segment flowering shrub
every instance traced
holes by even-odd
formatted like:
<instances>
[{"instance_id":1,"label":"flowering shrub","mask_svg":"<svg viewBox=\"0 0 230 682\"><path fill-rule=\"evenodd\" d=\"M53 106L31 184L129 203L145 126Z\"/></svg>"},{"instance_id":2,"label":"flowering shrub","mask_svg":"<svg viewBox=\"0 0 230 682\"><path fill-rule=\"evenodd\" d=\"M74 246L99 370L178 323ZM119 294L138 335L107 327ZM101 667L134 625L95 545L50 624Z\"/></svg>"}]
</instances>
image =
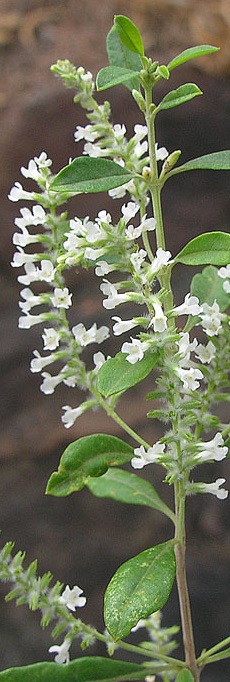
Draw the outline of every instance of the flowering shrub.
<instances>
[{"instance_id":1,"label":"flowering shrub","mask_svg":"<svg viewBox=\"0 0 230 682\"><path fill-rule=\"evenodd\" d=\"M54 177L51 169L52 163L44 151L21 169L22 176L36 181L36 191L28 192L17 181L8 196L12 202L28 200L32 208L21 208L13 240L16 249L11 266L25 269L18 277L21 288L19 327L26 330L37 324L42 326L42 351L34 350L30 371L41 373L41 391L48 395L62 382L70 388L79 387L85 395L83 403L63 406L62 423L69 429L86 410L101 408L123 428L128 440L100 433L83 437L70 444L62 455L58 471L52 474L47 485L48 494L61 497L80 490L86 485L94 495L132 504L147 505L165 514L176 528L173 537L130 558L118 568L106 589L104 604L105 633L101 633L75 616L75 611L85 605L86 599L80 586L64 587L58 582L50 587L51 574L37 577L36 561L24 569L24 555L20 552L13 556L13 543L7 543L0 553L0 578L14 583L7 597L41 610L43 627L55 620L53 638L63 637L61 643L49 647L56 661L0 672L0 680L13 682L35 679L39 682L54 679L71 681L128 680L199 682L204 666L230 656L230 636L196 657L186 573L185 507L188 495L207 492L224 501L228 494L223 477L209 483L193 478L193 470L205 462L221 461L228 455L230 426L222 422L215 409L217 403L228 401L229 337L230 235L220 231L200 235L185 245L178 254L171 254L166 245L160 194L167 181L178 173L204 169L230 170L230 151L212 153L178 165L181 152L159 148L155 138L155 119L160 112L182 104L202 94L197 84L187 83L170 92L157 104L152 99L153 89L160 79L169 80L171 71L191 59L214 52L217 48L207 45L186 49L166 66L145 57L142 39L137 27L125 16L116 16L106 41L110 65L97 73L96 88L101 91L121 83L127 86L143 115L143 124L134 125L133 135L128 139L125 124L112 124L109 102L98 106L92 75L81 67L77 69L67 60L58 62L51 68L65 85L76 90L74 100L85 109L88 122L85 127L76 126L75 141L84 140L83 155L73 160ZM88 330L76 315L74 326L68 320L74 297L65 283L65 271L93 267L105 310L112 311L110 326L97 326L96 321ZM156 403L146 416L162 422L162 434L157 442L148 442L123 419L119 412L119 400L125 391L144 380L153 371L153 389L146 398ZM119 219L115 224L111 214L102 209L96 217L71 218L61 208L74 194L105 192L114 200L123 199ZM170 655L177 645L173 638L179 628L162 628L160 611L169 597L176 577L179 598L185 661ZM83 650L97 639L105 643L110 657L118 647L139 654L144 663L127 663L106 657L82 657L70 662L70 647L76 637L80 637ZM121 465L130 464L134 471L156 463L162 466L166 483L174 487L174 508L167 507L150 482ZM190 290L179 305L175 306L171 280L172 269L178 264L206 267L193 277ZM115 357L106 358L101 350L94 350L112 335L118 337L131 332L129 340L119 341ZM149 640L136 645L125 638L141 627L147 630ZM93 344L91 367L85 365L84 348ZM125 303L132 303L133 317L126 319ZM121 305L125 318L112 313ZM35 294L33 285L38 282L40 292Z\"/></svg>"}]
</instances>

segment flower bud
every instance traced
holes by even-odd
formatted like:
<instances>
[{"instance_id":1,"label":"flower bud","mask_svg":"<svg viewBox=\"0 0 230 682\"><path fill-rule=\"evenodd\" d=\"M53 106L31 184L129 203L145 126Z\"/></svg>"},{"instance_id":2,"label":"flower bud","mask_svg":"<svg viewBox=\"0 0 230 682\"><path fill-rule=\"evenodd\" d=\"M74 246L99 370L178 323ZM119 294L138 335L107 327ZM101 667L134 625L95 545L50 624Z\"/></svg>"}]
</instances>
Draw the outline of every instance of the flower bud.
<instances>
[{"instance_id":1,"label":"flower bud","mask_svg":"<svg viewBox=\"0 0 230 682\"><path fill-rule=\"evenodd\" d=\"M136 102L138 106L142 113L145 113L146 109L145 99L139 91L135 89L132 90L132 95Z\"/></svg>"}]
</instances>

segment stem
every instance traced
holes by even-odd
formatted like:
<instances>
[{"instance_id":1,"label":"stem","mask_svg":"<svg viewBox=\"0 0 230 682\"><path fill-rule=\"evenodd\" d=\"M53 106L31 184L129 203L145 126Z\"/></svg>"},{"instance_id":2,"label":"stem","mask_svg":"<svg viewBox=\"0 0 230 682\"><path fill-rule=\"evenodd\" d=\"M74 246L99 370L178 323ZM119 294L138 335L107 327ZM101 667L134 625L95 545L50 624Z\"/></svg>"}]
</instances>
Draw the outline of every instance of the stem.
<instances>
[{"instance_id":1,"label":"stem","mask_svg":"<svg viewBox=\"0 0 230 682\"><path fill-rule=\"evenodd\" d=\"M116 423L138 443L143 446L147 449L150 448L150 444L146 441L127 424L116 412L108 403L97 390L94 386L91 386L91 391L96 398L100 406L104 409L108 416L112 418Z\"/></svg>"},{"instance_id":2,"label":"stem","mask_svg":"<svg viewBox=\"0 0 230 682\"><path fill-rule=\"evenodd\" d=\"M176 528L175 537L177 541L175 545L176 566L177 566L176 574L179 600L182 626L183 639L185 655L185 660L188 667L191 671L194 677L194 682L199 682L200 678L200 672L197 665L195 651L193 629L189 594L188 589L186 571L186 547L185 524L185 496L183 492L181 482L175 484L175 496L176 518Z\"/></svg>"}]
</instances>

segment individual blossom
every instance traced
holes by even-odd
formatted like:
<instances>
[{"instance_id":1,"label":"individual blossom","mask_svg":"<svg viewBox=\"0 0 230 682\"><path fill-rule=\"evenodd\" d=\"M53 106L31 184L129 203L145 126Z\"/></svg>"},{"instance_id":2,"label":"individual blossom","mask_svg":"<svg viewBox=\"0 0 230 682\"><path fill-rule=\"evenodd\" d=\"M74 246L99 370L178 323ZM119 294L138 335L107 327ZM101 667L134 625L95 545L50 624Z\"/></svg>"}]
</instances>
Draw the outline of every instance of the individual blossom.
<instances>
[{"instance_id":1,"label":"individual blossom","mask_svg":"<svg viewBox=\"0 0 230 682\"><path fill-rule=\"evenodd\" d=\"M186 483L186 490L188 495L196 493L209 493L217 497L218 499L223 500L227 498L229 493L228 494L228 490L220 487L227 481L223 478L219 478L214 482L210 483L196 482L197 483L191 482Z\"/></svg>"},{"instance_id":2,"label":"individual blossom","mask_svg":"<svg viewBox=\"0 0 230 682\"><path fill-rule=\"evenodd\" d=\"M182 381L184 390L187 391L193 391L199 388L200 387L200 383L199 382L203 379L203 375L201 371L198 369L192 367L185 369L181 367L177 367L176 372L181 381Z\"/></svg>"},{"instance_id":3,"label":"individual blossom","mask_svg":"<svg viewBox=\"0 0 230 682\"><path fill-rule=\"evenodd\" d=\"M167 328L167 317L164 315L160 301L156 300L153 300L153 305L155 313L154 317L151 320L149 326L153 326L154 332L158 332L160 333L166 330Z\"/></svg>"},{"instance_id":4,"label":"individual blossom","mask_svg":"<svg viewBox=\"0 0 230 682\"><path fill-rule=\"evenodd\" d=\"M34 295L33 291L28 287L22 289L20 293L21 297L25 300L19 302L19 304L18 304L20 308L24 313L28 313L33 307L40 305L44 302L44 298L43 294L39 295Z\"/></svg>"},{"instance_id":5,"label":"individual blossom","mask_svg":"<svg viewBox=\"0 0 230 682\"><path fill-rule=\"evenodd\" d=\"M230 264L229 264L225 267L221 267L218 271L218 276L225 280L223 283L223 288L226 293L230 293L230 281L227 280L230 280Z\"/></svg>"},{"instance_id":6,"label":"individual blossom","mask_svg":"<svg viewBox=\"0 0 230 682\"><path fill-rule=\"evenodd\" d=\"M77 418L83 414L85 410L84 408L84 404L81 405L75 408L72 408L68 405L63 406L64 413L61 418L61 420L64 425L67 429L73 426Z\"/></svg>"},{"instance_id":7,"label":"individual blossom","mask_svg":"<svg viewBox=\"0 0 230 682\"><path fill-rule=\"evenodd\" d=\"M201 344L197 346L195 354L202 364L210 364L213 359L214 359L216 352L216 348L212 341L209 341L205 346Z\"/></svg>"},{"instance_id":8,"label":"individual blossom","mask_svg":"<svg viewBox=\"0 0 230 682\"><path fill-rule=\"evenodd\" d=\"M138 324L134 319L128 320L122 320L120 317L116 316L111 317L113 318L111 319L115 321L115 323L113 326L113 332L115 336L117 336L126 332L130 330Z\"/></svg>"},{"instance_id":9,"label":"individual blossom","mask_svg":"<svg viewBox=\"0 0 230 682\"><path fill-rule=\"evenodd\" d=\"M48 158L46 152L41 152L40 156L30 160L27 168L21 166L21 172L24 177L32 179L38 183L43 175L43 170L48 168L52 165L52 161Z\"/></svg>"},{"instance_id":10,"label":"individual blossom","mask_svg":"<svg viewBox=\"0 0 230 682\"><path fill-rule=\"evenodd\" d=\"M46 317L46 315L45 314L31 315L32 314L26 312L26 314L22 316L19 317L18 323L18 327L21 329L29 329L32 327L45 321Z\"/></svg>"},{"instance_id":11,"label":"individual blossom","mask_svg":"<svg viewBox=\"0 0 230 682\"><path fill-rule=\"evenodd\" d=\"M133 468L137 469L141 469L145 466L152 463L161 463L165 448L165 444L160 444L162 443L158 442L151 447L146 450L142 444L140 447L134 449L135 456L131 460L131 464Z\"/></svg>"},{"instance_id":12,"label":"individual blossom","mask_svg":"<svg viewBox=\"0 0 230 682\"><path fill-rule=\"evenodd\" d=\"M83 593L83 590L77 586L74 586L71 590L69 586L70 585L67 585L61 595L59 599L60 603L65 605L69 610L74 611L75 611L78 606L78 608L83 607L86 603L86 597L80 595L84 594Z\"/></svg>"},{"instance_id":13,"label":"individual blossom","mask_svg":"<svg viewBox=\"0 0 230 682\"><path fill-rule=\"evenodd\" d=\"M177 306L172 310L179 315L190 315L194 316L198 315L202 312L202 308L199 304L199 299L195 296L191 296L189 292L185 297L184 301L181 305Z\"/></svg>"},{"instance_id":14,"label":"individual blossom","mask_svg":"<svg viewBox=\"0 0 230 682\"><path fill-rule=\"evenodd\" d=\"M8 196L8 199L13 202L16 202L22 200L29 200L29 201L33 200L34 196L35 195L31 192L25 191L22 186L20 182L15 182L14 186L12 187Z\"/></svg>"},{"instance_id":15,"label":"individual blossom","mask_svg":"<svg viewBox=\"0 0 230 682\"><path fill-rule=\"evenodd\" d=\"M139 250L135 252L130 255L130 260L133 266L136 273L139 274L141 270L142 266L145 261L145 256L146 258L147 252L143 249L139 249Z\"/></svg>"},{"instance_id":16,"label":"individual blossom","mask_svg":"<svg viewBox=\"0 0 230 682\"><path fill-rule=\"evenodd\" d=\"M131 337L131 343L127 342L124 343L121 348L121 352L127 354L126 360L131 364L134 364L139 361L143 359L145 353L149 346L148 342L143 342L138 339L135 339Z\"/></svg>"},{"instance_id":17,"label":"individual blossom","mask_svg":"<svg viewBox=\"0 0 230 682\"><path fill-rule=\"evenodd\" d=\"M72 332L76 341L80 346L84 347L92 343L101 343L109 337L109 327L105 326L98 328L95 322L90 329L86 330L85 326L81 322L72 328Z\"/></svg>"},{"instance_id":18,"label":"individual blossom","mask_svg":"<svg viewBox=\"0 0 230 682\"><path fill-rule=\"evenodd\" d=\"M67 287L61 288L56 287L55 286L53 295L50 298L52 303L54 307L68 309L72 304L71 300L72 296L73 295L69 293L69 289Z\"/></svg>"},{"instance_id":19,"label":"individual blossom","mask_svg":"<svg viewBox=\"0 0 230 682\"><path fill-rule=\"evenodd\" d=\"M53 353L47 356L41 356L39 352L40 351L35 350L34 352L33 350L34 356L35 357L31 360L30 367L31 372L34 373L40 372L44 369L43 368L56 361L56 355L57 354Z\"/></svg>"},{"instance_id":20,"label":"individual blossom","mask_svg":"<svg viewBox=\"0 0 230 682\"><path fill-rule=\"evenodd\" d=\"M108 297L107 299L103 300L103 306L107 309L112 309L116 307L118 305L122 303L126 302L130 300L130 297L128 293L119 294L115 285L110 283L106 278L100 286L102 293Z\"/></svg>"},{"instance_id":21,"label":"individual blossom","mask_svg":"<svg viewBox=\"0 0 230 682\"><path fill-rule=\"evenodd\" d=\"M156 160L159 161L164 161L168 156L168 152L166 148L164 147L162 147L158 148L158 143L155 144L155 148Z\"/></svg>"},{"instance_id":22,"label":"individual blossom","mask_svg":"<svg viewBox=\"0 0 230 682\"><path fill-rule=\"evenodd\" d=\"M59 332L55 329L51 327L49 328L44 328L44 332L42 335L44 346L44 350L54 350L59 346L60 340L60 336Z\"/></svg>"},{"instance_id":23,"label":"individual blossom","mask_svg":"<svg viewBox=\"0 0 230 682\"><path fill-rule=\"evenodd\" d=\"M103 261L97 261L97 264L95 268L95 272L96 276L100 276L104 277L106 275L110 272L114 271L116 269L114 265L111 265L107 263L108 262L101 260Z\"/></svg>"},{"instance_id":24,"label":"individual blossom","mask_svg":"<svg viewBox=\"0 0 230 682\"><path fill-rule=\"evenodd\" d=\"M71 647L71 642L70 638L66 637L61 645L54 645L49 648L49 653L56 653L55 660L56 663L61 664L68 664L70 659L69 653L70 645Z\"/></svg>"},{"instance_id":25,"label":"individual blossom","mask_svg":"<svg viewBox=\"0 0 230 682\"><path fill-rule=\"evenodd\" d=\"M223 460L226 456L228 452L228 447L224 445L224 440L221 433L217 432L214 438L209 441L205 442L198 443L199 452L196 456L196 459L199 459L200 462L205 461L213 461L211 460L219 461Z\"/></svg>"},{"instance_id":26,"label":"individual blossom","mask_svg":"<svg viewBox=\"0 0 230 682\"><path fill-rule=\"evenodd\" d=\"M54 393L55 388L63 381L64 381L65 376L62 371L57 375L53 376L48 373L49 372L44 372L42 373L43 381L40 387L40 389L45 395L49 395L53 393Z\"/></svg>"},{"instance_id":27,"label":"individual blossom","mask_svg":"<svg viewBox=\"0 0 230 682\"><path fill-rule=\"evenodd\" d=\"M173 261L170 260L172 255L170 251L164 251L161 247L157 249L156 256L152 262L149 268L149 272L150 276L157 274L162 268L173 262Z\"/></svg>"},{"instance_id":28,"label":"individual blossom","mask_svg":"<svg viewBox=\"0 0 230 682\"><path fill-rule=\"evenodd\" d=\"M136 202L130 201L126 204L125 204L121 207L121 211L125 221L125 223L128 223L131 218L133 218L139 210L139 206Z\"/></svg>"},{"instance_id":29,"label":"individual blossom","mask_svg":"<svg viewBox=\"0 0 230 682\"><path fill-rule=\"evenodd\" d=\"M213 336L218 335L221 330L222 326L222 322L226 316L220 312L219 304L215 301L211 306L207 303L202 304L202 312L200 316L201 318L201 324L204 330L208 336Z\"/></svg>"},{"instance_id":30,"label":"individual blossom","mask_svg":"<svg viewBox=\"0 0 230 682\"><path fill-rule=\"evenodd\" d=\"M191 343L190 341L189 332L181 332L179 340L176 342L178 347L179 357L179 366L185 368L190 366L190 355L196 348L198 343L196 338L195 337Z\"/></svg>"},{"instance_id":31,"label":"individual blossom","mask_svg":"<svg viewBox=\"0 0 230 682\"><path fill-rule=\"evenodd\" d=\"M11 262L11 266L14 267L21 267L28 263L31 263L39 259L39 258L40 257L35 254L29 254L25 253L22 247L18 246L18 251L13 255L13 259Z\"/></svg>"},{"instance_id":32,"label":"individual blossom","mask_svg":"<svg viewBox=\"0 0 230 682\"><path fill-rule=\"evenodd\" d=\"M43 225L46 221L47 216L44 208L40 205L34 205L31 210L26 207L20 209L21 218L16 218L14 222L16 226L22 229L26 227L34 225L35 226L39 225Z\"/></svg>"}]
</instances>

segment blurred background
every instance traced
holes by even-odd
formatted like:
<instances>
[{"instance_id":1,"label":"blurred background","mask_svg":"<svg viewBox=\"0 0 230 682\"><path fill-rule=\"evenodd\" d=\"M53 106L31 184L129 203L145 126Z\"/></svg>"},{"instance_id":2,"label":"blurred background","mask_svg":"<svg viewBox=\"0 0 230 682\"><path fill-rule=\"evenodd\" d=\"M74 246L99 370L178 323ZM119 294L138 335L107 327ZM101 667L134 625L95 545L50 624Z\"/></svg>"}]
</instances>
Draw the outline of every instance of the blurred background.
<instances>
[{"instance_id":1,"label":"blurred background","mask_svg":"<svg viewBox=\"0 0 230 682\"><path fill-rule=\"evenodd\" d=\"M230 0L83 0L0 0L0 187L1 197L0 300L1 334L0 350L1 378L0 414L1 418L0 453L1 465L0 486L2 543L14 539L17 549L26 550L29 562L38 557L39 573L50 570L61 582L81 585L89 599L84 614L85 621L102 628L102 605L104 589L115 569L129 557L171 536L170 523L156 512L94 499L87 490L65 499L46 498L44 492L50 473L57 468L60 455L70 441L96 430L122 435L100 412L81 417L69 432L60 423L61 405L71 402L71 396L65 387L59 387L53 396L46 397L39 390L40 378L28 371L33 349L40 348L40 329L35 328L27 332L17 329L19 285L10 263L14 249L11 240L20 206L8 201L7 196L15 181L21 181L19 168L44 149L53 160L54 173L80 152L73 139L75 126L86 124L82 111L72 102L72 91L66 90L50 72L50 66L58 59L68 58L77 66L82 65L96 75L98 69L107 64L105 37L113 22L113 14L126 14L136 23L143 34L147 54L164 64L185 48L202 43L221 46L220 52L177 69L171 76L171 88L190 80L198 84L205 94L189 104L161 114L158 126L158 142L169 150L182 149L182 160L230 147ZM222 503L212 496L201 496L188 503L188 571L198 652L228 635L230 606L228 594L230 560L229 537L229 501ZM218 229L229 230L230 206L228 173L183 174L170 182L164 194L164 211L168 247L174 254L190 239L202 232ZM48 631L42 632L39 626L39 615L4 603L5 586L0 586L1 600L0 636L0 669L47 659L51 639ZM96 318L105 321L99 294L91 274L85 272L77 281L72 275L71 286L74 293L76 323L83 320L88 327ZM144 396L151 387L149 380L142 386L129 392L122 404L130 424L153 442L160 435L150 422L144 426L144 408L140 412L140 391ZM112 105L114 123L125 123L130 133L135 122L143 122L128 91L120 87L105 93ZM117 210L105 195L73 199L70 204L71 217L89 214L93 219L100 209ZM175 279L176 297L181 302L193 273L180 268ZM223 664L204 673L203 680L209 682L229 680L229 665ZM164 624L179 623L177 598L174 591L164 611ZM146 472L161 495L170 505L170 493L162 483L162 470L157 466L155 472ZM206 480L213 480L218 476L227 477L226 463L207 468ZM103 648L96 646L88 652L104 655ZM166 87L164 83L158 89L159 99Z\"/></svg>"}]
</instances>

